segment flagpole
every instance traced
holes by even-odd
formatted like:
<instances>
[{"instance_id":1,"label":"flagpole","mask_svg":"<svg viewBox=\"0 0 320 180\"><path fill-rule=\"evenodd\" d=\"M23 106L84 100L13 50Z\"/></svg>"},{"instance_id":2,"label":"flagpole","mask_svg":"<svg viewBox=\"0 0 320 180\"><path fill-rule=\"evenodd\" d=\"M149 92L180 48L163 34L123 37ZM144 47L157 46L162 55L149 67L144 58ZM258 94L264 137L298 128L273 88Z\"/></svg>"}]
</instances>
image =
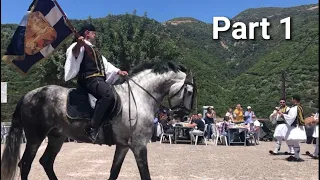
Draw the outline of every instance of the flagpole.
<instances>
[{"instance_id":1,"label":"flagpole","mask_svg":"<svg viewBox=\"0 0 320 180\"><path fill-rule=\"evenodd\" d=\"M79 38L80 36L80 34L79 34L71 23L69 19L68 19L66 15L56 0L53 0L53 1L60 11L62 13L63 17L65 20L68 26L73 32L75 34L76 38ZM84 42L85 51L88 53L92 60L94 60L94 57L92 51L89 51L90 47L85 43Z\"/></svg>"},{"instance_id":2,"label":"flagpole","mask_svg":"<svg viewBox=\"0 0 320 180\"><path fill-rule=\"evenodd\" d=\"M62 14L68 26L73 32L78 39L80 36L79 34L71 23L69 19L68 19L66 15L56 0L53 0L53 1L58 8Z\"/></svg>"}]
</instances>

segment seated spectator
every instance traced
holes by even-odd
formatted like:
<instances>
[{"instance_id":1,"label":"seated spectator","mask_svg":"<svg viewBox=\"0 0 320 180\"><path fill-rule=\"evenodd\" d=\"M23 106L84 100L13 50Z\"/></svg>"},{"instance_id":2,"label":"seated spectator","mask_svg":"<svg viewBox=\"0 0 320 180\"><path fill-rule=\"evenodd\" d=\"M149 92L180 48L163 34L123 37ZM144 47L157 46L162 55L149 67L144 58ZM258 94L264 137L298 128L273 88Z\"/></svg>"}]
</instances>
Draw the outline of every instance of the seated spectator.
<instances>
[{"instance_id":1,"label":"seated spectator","mask_svg":"<svg viewBox=\"0 0 320 180\"><path fill-rule=\"evenodd\" d=\"M225 116L223 120L223 121L219 127L219 133L226 136L227 134L228 125L229 117L227 116Z\"/></svg>"},{"instance_id":2,"label":"seated spectator","mask_svg":"<svg viewBox=\"0 0 320 180\"><path fill-rule=\"evenodd\" d=\"M181 122L188 122L188 116L185 116L183 117Z\"/></svg>"},{"instance_id":3,"label":"seated spectator","mask_svg":"<svg viewBox=\"0 0 320 180\"><path fill-rule=\"evenodd\" d=\"M186 125L188 127L194 128L193 130L189 132L190 136L192 142L195 141L195 135L202 135L204 131L205 127L205 123L200 119L198 117L195 121L194 119L194 122Z\"/></svg>"},{"instance_id":4,"label":"seated spectator","mask_svg":"<svg viewBox=\"0 0 320 180\"><path fill-rule=\"evenodd\" d=\"M228 123L229 122L233 122L233 109L231 108L230 107L225 116L229 117Z\"/></svg>"},{"instance_id":5,"label":"seated spectator","mask_svg":"<svg viewBox=\"0 0 320 180\"><path fill-rule=\"evenodd\" d=\"M199 113L198 115L197 113L197 118L201 120L205 123L205 121L202 116L203 115Z\"/></svg>"},{"instance_id":6,"label":"seated spectator","mask_svg":"<svg viewBox=\"0 0 320 180\"><path fill-rule=\"evenodd\" d=\"M160 121L160 122L163 128L164 132L164 133L173 134L174 132L173 125L172 127L173 120L170 120L169 118L165 118Z\"/></svg>"},{"instance_id":7,"label":"seated spectator","mask_svg":"<svg viewBox=\"0 0 320 180\"><path fill-rule=\"evenodd\" d=\"M196 115L194 114L192 114L190 118L190 122L191 124L195 122L196 118Z\"/></svg>"}]
</instances>

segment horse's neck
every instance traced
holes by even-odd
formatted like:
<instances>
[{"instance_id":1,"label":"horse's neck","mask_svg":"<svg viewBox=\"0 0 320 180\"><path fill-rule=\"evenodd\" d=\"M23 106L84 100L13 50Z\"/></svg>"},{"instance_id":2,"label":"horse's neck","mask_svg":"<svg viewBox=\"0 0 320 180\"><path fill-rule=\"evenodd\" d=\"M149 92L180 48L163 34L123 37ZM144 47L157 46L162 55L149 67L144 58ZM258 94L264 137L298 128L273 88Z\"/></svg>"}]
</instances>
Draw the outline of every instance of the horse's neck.
<instances>
[{"instance_id":1,"label":"horse's neck","mask_svg":"<svg viewBox=\"0 0 320 180\"><path fill-rule=\"evenodd\" d=\"M156 102L141 88L142 86L143 88L151 94L157 101L161 102L165 96L166 96L169 91L169 89L173 82L172 79L181 78L178 74L173 72L169 72L161 74L156 74L151 72L151 70L146 70L132 77L133 80L141 86L141 87L137 86L134 82L129 80L130 86L132 90L134 96L140 98L149 99L153 105L156 105ZM117 92L119 93L120 97L128 98L128 85L127 83L123 83L123 84L117 87L116 88Z\"/></svg>"}]
</instances>

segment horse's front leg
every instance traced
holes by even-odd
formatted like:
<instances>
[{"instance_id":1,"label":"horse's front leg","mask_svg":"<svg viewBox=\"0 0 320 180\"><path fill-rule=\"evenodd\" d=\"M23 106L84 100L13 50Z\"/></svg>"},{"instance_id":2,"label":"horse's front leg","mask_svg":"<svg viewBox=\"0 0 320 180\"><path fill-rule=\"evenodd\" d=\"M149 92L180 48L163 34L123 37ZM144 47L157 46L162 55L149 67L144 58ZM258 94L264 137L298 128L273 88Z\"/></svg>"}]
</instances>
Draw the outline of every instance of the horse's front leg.
<instances>
[{"instance_id":1,"label":"horse's front leg","mask_svg":"<svg viewBox=\"0 0 320 180\"><path fill-rule=\"evenodd\" d=\"M112 166L110 173L110 175L109 180L113 180L118 178L119 173L125 157L130 147L117 144L116 147L115 153Z\"/></svg>"},{"instance_id":2,"label":"horse's front leg","mask_svg":"<svg viewBox=\"0 0 320 180\"><path fill-rule=\"evenodd\" d=\"M131 150L133 151L137 164L140 174L141 179L144 180L151 180L148 166L147 155L147 149L146 144L136 145L135 143L132 147L131 145Z\"/></svg>"}]
</instances>

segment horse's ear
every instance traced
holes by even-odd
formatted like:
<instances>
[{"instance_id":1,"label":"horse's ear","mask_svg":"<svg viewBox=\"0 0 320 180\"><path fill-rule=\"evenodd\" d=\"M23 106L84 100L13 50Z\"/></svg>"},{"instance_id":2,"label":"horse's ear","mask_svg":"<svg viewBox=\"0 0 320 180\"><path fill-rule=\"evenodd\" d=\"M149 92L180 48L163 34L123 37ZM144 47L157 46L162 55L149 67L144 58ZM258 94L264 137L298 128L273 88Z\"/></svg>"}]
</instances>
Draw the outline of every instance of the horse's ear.
<instances>
[{"instance_id":1,"label":"horse's ear","mask_svg":"<svg viewBox=\"0 0 320 180\"><path fill-rule=\"evenodd\" d=\"M176 68L175 64L170 61L166 63L168 64L166 65L168 65L170 69L175 69Z\"/></svg>"},{"instance_id":2,"label":"horse's ear","mask_svg":"<svg viewBox=\"0 0 320 180\"><path fill-rule=\"evenodd\" d=\"M192 72L189 70L188 69L186 78L189 82L193 83L193 79Z\"/></svg>"}]
</instances>

